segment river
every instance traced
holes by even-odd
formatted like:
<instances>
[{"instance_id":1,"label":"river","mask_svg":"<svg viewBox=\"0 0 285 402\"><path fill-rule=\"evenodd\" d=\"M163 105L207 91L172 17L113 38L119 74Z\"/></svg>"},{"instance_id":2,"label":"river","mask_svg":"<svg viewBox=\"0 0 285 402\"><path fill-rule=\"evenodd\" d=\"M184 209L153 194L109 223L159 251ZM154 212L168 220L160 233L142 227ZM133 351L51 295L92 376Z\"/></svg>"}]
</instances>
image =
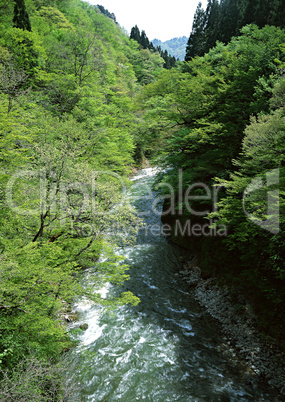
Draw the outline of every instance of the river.
<instances>
[{"instance_id":1,"label":"river","mask_svg":"<svg viewBox=\"0 0 285 402\"><path fill-rule=\"evenodd\" d=\"M123 288L106 288L105 292L119 292L130 290L142 300L137 307L126 306L120 307L113 312L106 312L104 308L81 302L75 307L79 311L80 322L88 324L88 329L79 335L80 343L76 348L69 352L70 368L68 373L70 381L78 384L80 390L71 397L69 401L98 401L113 402L152 401L156 402L179 401L271 401L270 397L257 380L253 381L251 376L231 362L220 350L220 346L224 341L217 324L188 294L184 284L177 273L181 268L181 259L185 257L183 250L169 243L160 232L144 229L139 233L136 245L122 248L119 253L124 255L126 263L130 265L130 280L126 282ZM134 203L138 211L151 212L144 217L147 229L161 224L160 216L152 211L153 198L147 197L148 189L154 179L154 170L144 168L133 181L132 193L137 199Z\"/></svg>"}]
</instances>

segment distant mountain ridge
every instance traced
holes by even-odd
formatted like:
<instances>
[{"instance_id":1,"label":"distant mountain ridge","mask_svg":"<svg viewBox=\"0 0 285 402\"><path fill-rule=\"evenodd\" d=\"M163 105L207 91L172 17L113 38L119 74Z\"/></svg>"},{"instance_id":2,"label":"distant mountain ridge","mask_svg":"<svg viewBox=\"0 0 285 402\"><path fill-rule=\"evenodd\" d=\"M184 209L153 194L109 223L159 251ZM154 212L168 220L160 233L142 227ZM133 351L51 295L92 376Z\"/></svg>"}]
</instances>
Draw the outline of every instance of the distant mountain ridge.
<instances>
[{"instance_id":1,"label":"distant mountain ridge","mask_svg":"<svg viewBox=\"0 0 285 402\"><path fill-rule=\"evenodd\" d=\"M157 39L152 40L153 45L157 47L157 46L161 46L162 50L167 50L170 55L174 56L178 59L180 60L184 60L185 56L188 39L186 36L182 36L184 37L178 37L162 42L161 40Z\"/></svg>"}]
</instances>

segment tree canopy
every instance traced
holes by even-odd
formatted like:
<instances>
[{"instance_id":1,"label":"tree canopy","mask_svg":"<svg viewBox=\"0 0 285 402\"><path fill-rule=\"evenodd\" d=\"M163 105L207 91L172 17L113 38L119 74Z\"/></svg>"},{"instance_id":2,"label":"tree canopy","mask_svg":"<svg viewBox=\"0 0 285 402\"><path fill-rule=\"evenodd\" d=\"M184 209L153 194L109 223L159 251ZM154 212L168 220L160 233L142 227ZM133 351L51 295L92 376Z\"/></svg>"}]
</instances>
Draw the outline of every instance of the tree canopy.
<instances>
[{"instance_id":1,"label":"tree canopy","mask_svg":"<svg viewBox=\"0 0 285 402\"><path fill-rule=\"evenodd\" d=\"M232 37L238 36L242 27L248 24L254 24L261 28L268 25L284 28L285 24L284 4L282 0L271 1L255 0L209 0L205 11L199 2L194 17L192 29L187 46L185 60L187 61L196 56L202 56L215 46L217 41L223 42L225 44L229 43Z\"/></svg>"},{"instance_id":2,"label":"tree canopy","mask_svg":"<svg viewBox=\"0 0 285 402\"><path fill-rule=\"evenodd\" d=\"M14 8L4 2L0 3L1 20L0 49L0 261L1 269L0 306L0 376L3 381L0 390L1 395L5 395L9 381L18 382L33 361L34 372L30 372L30 382L25 397L41 399L50 392L39 378L40 386L31 392L39 372L58 378L56 364L62 354L75 344L67 331L64 318L77 297L86 297L94 303L104 303L111 306L125 303L138 304L138 298L129 291L116 298L103 300L97 291L107 282L118 286L128 279L127 267L115 252L118 243L133 242L139 221L133 210L124 200L124 191L129 185L128 177L135 165L136 133L142 123L134 111L134 97L140 86L136 75L141 76L143 81L151 82L162 68L163 60L156 54L147 53L144 60L138 60L142 53L127 36L106 10L80 1L17 1ZM94 281L87 286L82 284L81 276L86 268L94 271ZM54 400L62 400L62 391L59 379L53 383ZM119 235L125 225L131 227L128 238ZM116 235L107 239L105 233L111 229ZM16 400L19 394L16 386L11 397ZM105 262L97 262L102 252L106 257ZM23 370L20 375L15 369Z\"/></svg>"},{"instance_id":3,"label":"tree canopy","mask_svg":"<svg viewBox=\"0 0 285 402\"><path fill-rule=\"evenodd\" d=\"M172 240L198 254L201 269L216 273L236 287L246 287L247 295L252 294L253 302L260 314L260 326L272 335L268 321L273 320L278 327L274 335L280 339L283 331L283 311L281 306L284 301L284 262L282 248L284 244L283 212L284 202L284 148L282 144L284 127L283 115L284 63L284 30L278 27L266 26L261 29L254 25L248 25L241 29L241 35L233 38L227 45L219 43L202 57L194 57L179 70L166 71L159 76L157 81L148 85L141 96L141 100L145 106L145 118L152 130L153 152L157 152L157 161L165 168L159 180L166 199L164 220L172 225ZM197 237L175 232L175 225L178 220L182 226L189 222L202 226L207 225L217 233L220 228L227 228L228 235ZM249 191L256 182L261 190ZM145 138L147 143L152 144L147 132ZM268 196L271 203L268 208Z\"/></svg>"}]
</instances>

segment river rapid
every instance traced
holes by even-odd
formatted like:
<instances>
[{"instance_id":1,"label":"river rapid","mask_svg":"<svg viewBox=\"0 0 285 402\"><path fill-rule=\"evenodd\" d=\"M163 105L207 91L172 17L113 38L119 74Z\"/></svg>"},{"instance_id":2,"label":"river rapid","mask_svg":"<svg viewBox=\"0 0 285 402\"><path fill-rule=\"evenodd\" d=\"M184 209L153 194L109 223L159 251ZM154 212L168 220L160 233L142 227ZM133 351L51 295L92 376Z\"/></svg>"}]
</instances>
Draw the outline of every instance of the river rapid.
<instances>
[{"instance_id":1,"label":"river rapid","mask_svg":"<svg viewBox=\"0 0 285 402\"><path fill-rule=\"evenodd\" d=\"M154 198L157 194L148 190L154 180L155 173L154 169L143 169L133 181L131 193L137 200L133 202L138 211L148 213L143 217L147 227L139 232L136 245L119 249L119 253L125 257L125 261L130 267L130 280L126 282L123 288L107 287L101 292L114 294L129 290L142 300L137 307L126 306L120 307L111 312L82 300L75 307L79 314L80 322L72 325L88 323L88 329L79 335L80 344L69 352L68 383L77 383L78 389L68 401L103 401L107 402L120 401L130 402L135 401L182 401L269 401L273 400L259 381L250 374L242 364L238 365L220 351L224 340L217 322L188 294L184 283L177 273L181 268L181 260L185 258L185 252L167 241L157 228L161 225L160 214L154 212L152 206ZM155 208L161 211L162 202ZM92 269L87 275L92 276Z\"/></svg>"}]
</instances>

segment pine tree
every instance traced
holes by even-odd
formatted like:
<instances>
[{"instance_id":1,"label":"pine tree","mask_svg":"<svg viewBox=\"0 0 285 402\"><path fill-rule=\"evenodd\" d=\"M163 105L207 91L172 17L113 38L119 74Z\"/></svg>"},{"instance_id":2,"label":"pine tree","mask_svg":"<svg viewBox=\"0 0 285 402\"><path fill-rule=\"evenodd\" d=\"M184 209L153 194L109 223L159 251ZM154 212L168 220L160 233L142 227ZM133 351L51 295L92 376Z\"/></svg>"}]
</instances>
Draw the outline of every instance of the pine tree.
<instances>
[{"instance_id":1,"label":"pine tree","mask_svg":"<svg viewBox=\"0 0 285 402\"><path fill-rule=\"evenodd\" d=\"M170 63L169 56L167 50L164 50L161 54L161 56L164 60L164 65L162 66L166 69L170 69L171 68Z\"/></svg>"},{"instance_id":2,"label":"pine tree","mask_svg":"<svg viewBox=\"0 0 285 402\"><path fill-rule=\"evenodd\" d=\"M193 57L197 56L201 56L205 53L204 49L205 43L205 35L206 13L202 7L202 3L200 2L197 7L194 17L192 28L192 32L191 33L187 44L186 51L185 61L190 61Z\"/></svg>"},{"instance_id":3,"label":"pine tree","mask_svg":"<svg viewBox=\"0 0 285 402\"><path fill-rule=\"evenodd\" d=\"M271 3L272 7L270 13L269 20L269 24L272 25L278 26L282 28L285 28L285 12L284 1L282 0L272 0Z\"/></svg>"},{"instance_id":4,"label":"pine tree","mask_svg":"<svg viewBox=\"0 0 285 402\"><path fill-rule=\"evenodd\" d=\"M258 0L256 7L256 13L255 20L256 24L260 27L263 27L268 24L271 25L275 25L275 21L272 18L273 14L275 14L275 8L278 8L278 3L280 3L279 1L265 0ZM283 7L284 9L284 5L283 3Z\"/></svg>"},{"instance_id":5,"label":"pine tree","mask_svg":"<svg viewBox=\"0 0 285 402\"><path fill-rule=\"evenodd\" d=\"M27 13L24 0L15 0L14 13L13 22L13 26L21 29L31 31L31 26L28 13Z\"/></svg>"},{"instance_id":6,"label":"pine tree","mask_svg":"<svg viewBox=\"0 0 285 402\"><path fill-rule=\"evenodd\" d=\"M244 13L242 24L243 26L248 24L255 23L256 23L256 16L257 0L247 0L246 3L247 3L246 6Z\"/></svg>"},{"instance_id":7,"label":"pine tree","mask_svg":"<svg viewBox=\"0 0 285 402\"><path fill-rule=\"evenodd\" d=\"M170 68L175 67L176 63L177 60L176 60L175 56L169 56L169 58Z\"/></svg>"},{"instance_id":8,"label":"pine tree","mask_svg":"<svg viewBox=\"0 0 285 402\"><path fill-rule=\"evenodd\" d=\"M150 43L148 37L147 38L146 34L144 30L141 32L140 41L141 42L139 42L144 49L148 49L150 45Z\"/></svg>"},{"instance_id":9,"label":"pine tree","mask_svg":"<svg viewBox=\"0 0 285 402\"><path fill-rule=\"evenodd\" d=\"M220 40L226 44L230 41L232 37L237 35L240 27L241 29L240 22L240 11L238 5L238 0L221 0L220 5L220 24L219 28L220 32Z\"/></svg>"},{"instance_id":10,"label":"pine tree","mask_svg":"<svg viewBox=\"0 0 285 402\"><path fill-rule=\"evenodd\" d=\"M139 44L140 42L140 35L141 37L140 31L137 25L134 25L136 26L131 29L130 39L132 39L138 42Z\"/></svg>"},{"instance_id":11,"label":"pine tree","mask_svg":"<svg viewBox=\"0 0 285 402\"><path fill-rule=\"evenodd\" d=\"M285 13L284 0L238 0L239 8L242 13L243 18L239 27L241 27L247 24L254 23L260 27L260 28L266 25L271 25L283 28L285 27Z\"/></svg>"},{"instance_id":12,"label":"pine tree","mask_svg":"<svg viewBox=\"0 0 285 402\"><path fill-rule=\"evenodd\" d=\"M221 39L221 33L219 28L220 26L221 15L220 14L220 6L218 0L208 0L208 4L206 10L206 19L207 21L205 31L205 43L206 41L205 47L205 51L207 52L216 45L216 41Z\"/></svg>"},{"instance_id":13,"label":"pine tree","mask_svg":"<svg viewBox=\"0 0 285 402\"><path fill-rule=\"evenodd\" d=\"M202 56L215 46L216 42L220 41L226 44L230 42L231 38L238 35L241 28L246 25L254 23L260 28L266 25L272 25L283 28L285 27L285 13L284 0L209 0L205 12L200 2L195 13L191 32L186 49L185 61L189 61L196 56Z\"/></svg>"}]
</instances>

